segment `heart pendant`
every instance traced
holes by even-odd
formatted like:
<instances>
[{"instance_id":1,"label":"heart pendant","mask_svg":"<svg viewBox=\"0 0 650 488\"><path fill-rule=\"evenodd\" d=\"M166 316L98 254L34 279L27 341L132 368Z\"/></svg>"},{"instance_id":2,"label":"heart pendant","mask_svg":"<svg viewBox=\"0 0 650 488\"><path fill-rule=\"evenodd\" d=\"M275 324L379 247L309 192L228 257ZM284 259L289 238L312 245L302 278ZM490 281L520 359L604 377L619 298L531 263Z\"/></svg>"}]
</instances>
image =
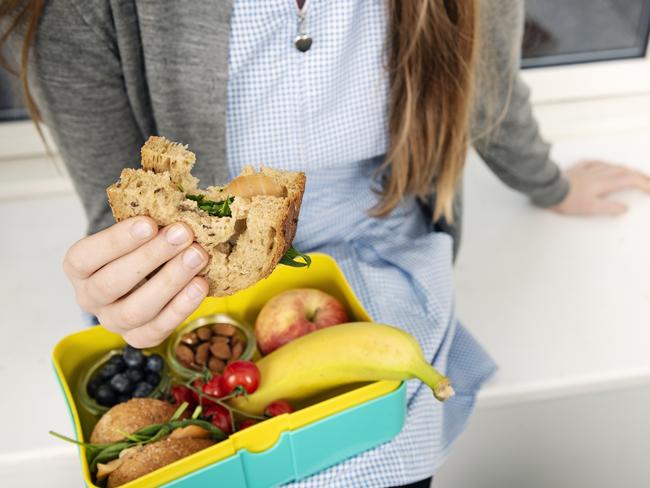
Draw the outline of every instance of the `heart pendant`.
<instances>
[{"instance_id":1,"label":"heart pendant","mask_svg":"<svg viewBox=\"0 0 650 488\"><path fill-rule=\"evenodd\" d=\"M305 52L309 50L312 44L312 38L309 36L304 34L300 34L294 38L294 43L295 47L301 52Z\"/></svg>"}]
</instances>

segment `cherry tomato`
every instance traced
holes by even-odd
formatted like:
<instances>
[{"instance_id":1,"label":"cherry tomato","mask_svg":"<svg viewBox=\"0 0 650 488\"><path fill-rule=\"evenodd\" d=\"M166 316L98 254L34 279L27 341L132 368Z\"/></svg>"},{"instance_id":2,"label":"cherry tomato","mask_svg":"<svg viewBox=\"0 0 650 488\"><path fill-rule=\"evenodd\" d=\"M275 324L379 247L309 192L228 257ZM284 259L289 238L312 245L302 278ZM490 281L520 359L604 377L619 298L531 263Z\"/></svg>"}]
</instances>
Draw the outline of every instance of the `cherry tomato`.
<instances>
[{"instance_id":1,"label":"cherry tomato","mask_svg":"<svg viewBox=\"0 0 650 488\"><path fill-rule=\"evenodd\" d=\"M215 375L201 387L202 391L207 395L218 398L225 396L222 388L221 381L221 375Z\"/></svg>"},{"instance_id":2,"label":"cherry tomato","mask_svg":"<svg viewBox=\"0 0 650 488\"><path fill-rule=\"evenodd\" d=\"M196 406L196 402L194 394L190 389L185 386L181 385L176 385L171 387L170 394L173 399L173 403L180 406L183 402L187 402L189 405L189 410L191 410Z\"/></svg>"},{"instance_id":3,"label":"cherry tomato","mask_svg":"<svg viewBox=\"0 0 650 488\"><path fill-rule=\"evenodd\" d=\"M246 419L239 423L239 429L240 431L252 426L258 423L258 421L253 419Z\"/></svg>"},{"instance_id":4,"label":"cherry tomato","mask_svg":"<svg viewBox=\"0 0 650 488\"><path fill-rule=\"evenodd\" d=\"M210 381L204 383L204 379L198 378L192 382L193 388L197 389L210 396L215 396L216 391L209 385ZM192 395L194 399L195 405L200 405L204 407L216 404L215 402L205 397L200 396L199 393L193 390L190 390Z\"/></svg>"},{"instance_id":5,"label":"cherry tomato","mask_svg":"<svg viewBox=\"0 0 650 488\"><path fill-rule=\"evenodd\" d=\"M222 389L225 395L232 393L238 386L244 388L246 392L250 394L256 391L260 382L260 374L259 370L255 364L249 361L237 360L227 365L223 372L221 383Z\"/></svg>"},{"instance_id":6,"label":"cherry tomato","mask_svg":"<svg viewBox=\"0 0 650 488\"><path fill-rule=\"evenodd\" d=\"M268 405L264 410L264 414L269 417L274 417L282 414L289 413L293 412L294 410L291 404L286 401L282 400L276 400Z\"/></svg>"},{"instance_id":7,"label":"cherry tomato","mask_svg":"<svg viewBox=\"0 0 650 488\"><path fill-rule=\"evenodd\" d=\"M214 404L207 407L203 412L203 416L209 418L211 423L222 431L227 435L232 434L232 427L229 410L218 404Z\"/></svg>"}]
</instances>

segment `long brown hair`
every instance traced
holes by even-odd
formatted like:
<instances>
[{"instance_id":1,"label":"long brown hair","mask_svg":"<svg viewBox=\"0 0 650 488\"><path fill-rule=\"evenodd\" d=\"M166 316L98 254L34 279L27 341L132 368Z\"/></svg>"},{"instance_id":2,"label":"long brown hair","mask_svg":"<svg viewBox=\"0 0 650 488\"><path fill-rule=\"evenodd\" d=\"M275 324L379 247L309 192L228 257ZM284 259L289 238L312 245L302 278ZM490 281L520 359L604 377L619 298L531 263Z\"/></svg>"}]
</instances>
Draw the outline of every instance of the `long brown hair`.
<instances>
[{"instance_id":1,"label":"long brown hair","mask_svg":"<svg viewBox=\"0 0 650 488\"><path fill-rule=\"evenodd\" d=\"M28 78L28 66L30 50L36 35L40 18L45 5L45 0L0 0L0 22L7 22L7 27L0 37L0 50L5 44L12 33L18 29L24 29L22 45L20 54L18 70L14 69L2 55L0 51L0 64L10 72L19 76L20 78L25 105L33 120L37 123L37 127L40 134L39 117L37 107L29 89Z\"/></svg>"},{"instance_id":2,"label":"long brown hair","mask_svg":"<svg viewBox=\"0 0 650 488\"><path fill-rule=\"evenodd\" d=\"M435 188L434 220L444 216L448 221L453 219L452 211L453 199L462 170L469 141L469 119L472 102L475 63L478 33L478 0L387 0L389 17L387 40L387 57L390 82L389 116L389 151L381 170L384 175L380 201L372 212L382 217L395 208L405 195L412 195L425 200ZM15 28L25 26L20 62L20 73L27 109L36 121L38 111L28 88L27 71L29 52L34 40L45 0L0 0L0 20L9 19L8 27L0 38L0 48Z\"/></svg>"},{"instance_id":3,"label":"long brown hair","mask_svg":"<svg viewBox=\"0 0 650 488\"><path fill-rule=\"evenodd\" d=\"M382 192L382 199L374 210L378 216L390 212L407 193L425 200L435 190L434 221L443 216L449 221L453 219L452 210L454 194L463 168L469 141L469 119L472 102L478 23L478 2L474 0L389 0L388 66L390 74L389 128L390 148L382 169L387 170Z\"/></svg>"}]
</instances>

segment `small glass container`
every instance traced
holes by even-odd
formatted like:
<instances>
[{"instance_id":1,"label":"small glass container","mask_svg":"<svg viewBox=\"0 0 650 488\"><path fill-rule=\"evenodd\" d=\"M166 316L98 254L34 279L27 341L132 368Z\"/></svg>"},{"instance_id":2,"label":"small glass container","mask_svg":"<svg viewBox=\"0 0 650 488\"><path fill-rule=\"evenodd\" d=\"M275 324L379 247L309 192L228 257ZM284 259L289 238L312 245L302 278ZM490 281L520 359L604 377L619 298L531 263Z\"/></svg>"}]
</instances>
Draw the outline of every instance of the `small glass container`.
<instances>
[{"instance_id":1,"label":"small glass container","mask_svg":"<svg viewBox=\"0 0 650 488\"><path fill-rule=\"evenodd\" d=\"M173 374L183 380L189 380L201 372L187 367L186 367L176 358L176 350L183 336L192 331L202 327L218 324L228 324L234 326L237 334L244 344L244 348L238 359L243 360L253 360L256 356L257 351L255 334L251 327L225 314L218 313L200 317L188 323L176 331L167 341L166 359Z\"/></svg>"},{"instance_id":2,"label":"small glass container","mask_svg":"<svg viewBox=\"0 0 650 488\"><path fill-rule=\"evenodd\" d=\"M87 387L88 383L113 356L124 353L122 348L109 351L95 362L89 365L85 373L80 376L77 388L77 396L81 405L92 415L99 416L108 411L112 407L107 407L100 404L88 394ZM167 363L167 359L163 357L165 363L160 374L161 380L149 396L156 398L169 381L169 367ZM150 355L143 351L146 356Z\"/></svg>"}]
</instances>

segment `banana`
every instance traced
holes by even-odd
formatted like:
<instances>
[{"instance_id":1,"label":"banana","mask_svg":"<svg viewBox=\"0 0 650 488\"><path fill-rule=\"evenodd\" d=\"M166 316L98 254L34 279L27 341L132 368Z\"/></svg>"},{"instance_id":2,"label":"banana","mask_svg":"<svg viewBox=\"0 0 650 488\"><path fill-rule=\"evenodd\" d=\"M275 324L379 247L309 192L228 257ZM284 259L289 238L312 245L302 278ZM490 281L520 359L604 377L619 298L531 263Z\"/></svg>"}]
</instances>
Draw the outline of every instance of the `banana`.
<instances>
[{"instance_id":1,"label":"banana","mask_svg":"<svg viewBox=\"0 0 650 488\"><path fill-rule=\"evenodd\" d=\"M251 414L261 414L266 406L274 400L298 401L342 385L366 381L419 379L429 386L438 400L443 401L455 394L448 379L433 368L425 358L417 341L408 333L392 326L368 322L356 322L327 327L301 337L277 349L256 362L261 374L261 384L257 391L245 397L235 398L229 401L232 406Z\"/></svg>"}]
</instances>

